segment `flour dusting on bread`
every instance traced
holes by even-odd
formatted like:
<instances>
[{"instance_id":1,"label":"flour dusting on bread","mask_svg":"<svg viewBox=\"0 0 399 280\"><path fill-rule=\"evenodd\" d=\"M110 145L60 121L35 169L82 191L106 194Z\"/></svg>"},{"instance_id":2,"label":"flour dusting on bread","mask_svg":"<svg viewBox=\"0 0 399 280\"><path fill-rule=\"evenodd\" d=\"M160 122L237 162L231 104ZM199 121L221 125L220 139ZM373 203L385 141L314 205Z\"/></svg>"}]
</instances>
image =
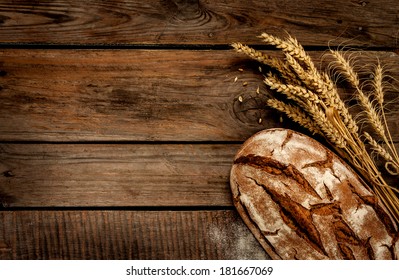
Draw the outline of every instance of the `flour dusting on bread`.
<instances>
[{"instance_id":1,"label":"flour dusting on bread","mask_svg":"<svg viewBox=\"0 0 399 280\"><path fill-rule=\"evenodd\" d=\"M260 132L246 141L236 156L231 172L231 186L235 205L243 219L269 255L275 259L389 259L398 257L398 238L392 228L395 227L387 213L370 190L346 164L334 154L315 140L293 131L284 129L272 129Z\"/></svg>"}]
</instances>

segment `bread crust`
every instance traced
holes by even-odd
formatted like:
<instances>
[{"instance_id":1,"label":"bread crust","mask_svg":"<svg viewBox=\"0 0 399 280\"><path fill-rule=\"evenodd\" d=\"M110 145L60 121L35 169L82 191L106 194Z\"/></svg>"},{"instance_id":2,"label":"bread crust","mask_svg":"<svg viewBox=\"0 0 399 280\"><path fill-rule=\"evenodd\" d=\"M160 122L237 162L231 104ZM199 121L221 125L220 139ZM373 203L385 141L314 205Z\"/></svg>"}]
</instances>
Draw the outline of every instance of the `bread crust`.
<instances>
[{"instance_id":1,"label":"bread crust","mask_svg":"<svg viewBox=\"0 0 399 280\"><path fill-rule=\"evenodd\" d=\"M399 250L398 233L395 225L370 188L364 184L354 171L336 155L314 139L288 129L267 129L256 134L246 141L236 155L231 171L230 182L235 207L246 224L272 259L397 259Z\"/></svg>"}]
</instances>

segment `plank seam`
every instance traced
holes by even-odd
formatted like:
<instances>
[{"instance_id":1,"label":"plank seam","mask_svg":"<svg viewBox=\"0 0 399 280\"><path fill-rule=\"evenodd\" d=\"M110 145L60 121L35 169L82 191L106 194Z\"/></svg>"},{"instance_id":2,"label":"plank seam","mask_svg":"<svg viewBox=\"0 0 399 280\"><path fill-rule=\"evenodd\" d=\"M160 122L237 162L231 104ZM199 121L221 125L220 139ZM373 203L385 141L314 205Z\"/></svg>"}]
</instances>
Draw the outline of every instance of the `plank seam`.
<instances>
[{"instance_id":1,"label":"plank seam","mask_svg":"<svg viewBox=\"0 0 399 280\"><path fill-rule=\"evenodd\" d=\"M78 206L74 207L46 207L48 206L40 207L14 207L0 208L0 212L29 211L148 211L152 212L173 211L177 212L184 211L218 211L235 210L234 206L220 206L214 205L216 206L104 206L106 207L98 206L82 207Z\"/></svg>"},{"instance_id":2,"label":"plank seam","mask_svg":"<svg viewBox=\"0 0 399 280\"><path fill-rule=\"evenodd\" d=\"M135 50L232 50L231 44L59 44L15 43L0 43L0 49L37 49L60 50L119 50L117 49L124 50L128 49ZM390 47L347 45L353 50L358 49L364 51L396 52L398 48ZM332 47L321 45L304 45L305 51L325 51L331 48L333 49L340 48L340 46L330 46ZM273 46L258 44L249 44L254 48L265 51L270 50L276 50Z\"/></svg>"},{"instance_id":3,"label":"plank seam","mask_svg":"<svg viewBox=\"0 0 399 280\"><path fill-rule=\"evenodd\" d=\"M0 145L2 144L29 145L98 145L113 145L117 144L122 145L183 145L181 144L188 145L229 145L242 144L244 141L136 141L116 140L112 141L108 140L102 141L103 140L95 141L27 141L21 140L15 141L11 141L4 140L6 141L0 141Z\"/></svg>"}]
</instances>

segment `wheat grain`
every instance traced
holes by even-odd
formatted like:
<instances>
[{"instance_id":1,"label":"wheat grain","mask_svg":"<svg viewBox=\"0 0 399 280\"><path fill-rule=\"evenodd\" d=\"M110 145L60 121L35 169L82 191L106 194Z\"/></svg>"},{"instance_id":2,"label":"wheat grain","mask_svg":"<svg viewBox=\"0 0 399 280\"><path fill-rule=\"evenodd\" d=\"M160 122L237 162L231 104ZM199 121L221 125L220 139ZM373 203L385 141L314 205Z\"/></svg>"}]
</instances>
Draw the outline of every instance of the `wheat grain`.
<instances>
[{"instance_id":1,"label":"wheat grain","mask_svg":"<svg viewBox=\"0 0 399 280\"><path fill-rule=\"evenodd\" d=\"M375 140L368 132L364 131L363 134L369 143L372 147L373 150L375 151L387 161L389 162L393 162L394 160L390 154L389 154L385 148L384 148L379 144Z\"/></svg>"},{"instance_id":2,"label":"wheat grain","mask_svg":"<svg viewBox=\"0 0 399 280\"><path fill-rule=\"evenodd\" d=\"M321 77L313 72L307 72L302 66L291 54L287 53L285 53L285 58L288 65L292 72L291 76L294 76L296 80L296 84L301 85L299 84L304 84L315 92L319 94L321 94L327 90L327 89L323 82Z\"/></svg>"},{"instance_id":3,"label":"wheat grain","mask_svg":"<svg viewBox=\"0 0 399 280\"><path fill-rule=\"evenodd\" d=\"M385 129L381 119L368 97L361 91L358 91L358 93L357 97L365 111L365 113L367 116L367 120L378 134L381 138L385 139L386 137L385 133Z\"/></svg>"},{"instance_id":4,"label":"wheat grain","mask_svg":"<svg viewBox=\"0 0 399 280\"><path fill-rule=\"evenodd\" d=\"M384 99L383 82L383 71L381 65L378 63L375 69L374 75L373 86L374 84L375 97L381 109L383 108Z\"/></svg>"},{"instance_id":5,"label":"wheat grain","mask_svg":"<svg viewBox=\"0 0 399 280\"><path fill-rule=\"evenodd\" d=\"M304 111L297 107L287 104L282 101L281 101L277 99L271 98L267 100L267 105L283 113L289 117L291 119L306 128L313 134L316 134L323 135L318 127L314 125L314 121L310 118L308 117Z\"/></svg>"},{"instance_id":6,"label":"wheat grain","mask_svg":"<svg viewBox=\"0 0 399 280\"><path fill-rule=\"evenodd\" d=\"M269 65L275 68L279 68L281 64L280 60L274 57L272 57L254 49L248 46L244 45L240 43L234 43L230 45L237 51L237 52L246 54L247 55L253 59L254 59L266 65Z\"/></svg>"},{"instance_id":7,"label":"wheat grain","mask_svg":"<svg viewBox=\"0 0 399 280\"><path fill-rule=\"evenodd\" d=\"M268 73L268 76L264 79L264 83L272 89L273 89L283 94L289 99L293 100L298 103L304 106L305 106L303 102L302 98L287 90L284 89L286 89L286 85L281 82L280 79L271 73Z\"/></svg>"},{"instance_id":8,"label":"wheat grain","mask_svg":"<svg viewBox=\"0 0 399 280\"><path fill-rule=\"evenodd\" d=\"M279 38L266 33L264 33L259 36L265 42L270 45L272 45L282 50L286 53L297 59L303 63L309 70L314 71L316 69L312 61L303 48L296 39L290 36L289 36L287 40L283 40Z\"/></svg>"},{"instance_id":9,"label":"wheat grain","mask_svg":"<svg viewBox=\"0 0 399 280\"><path fill-rule=\"evenodd\" d=\"M292 98L294 96L304 100L308 100L315 103L320 103L322 102L316 94L309 90L303 87L295 85L287 84L282 84L272 80L270 78L266 78L264 81L266 85L267 85L272 89L276 90L278 92L285 94L288 98Z\"/></svg>"},{"instance_id":10,"label":"wheat grain","mask_svg":"<svg viewBox=\"0 0 399 280\"><path fill-rule=\"evenodd\" d=\"M238 53L243 53L255 60L256 60L277 70L282 76L285 80L292 82L294 82L294 77L288 70L287 65L279 59L265 54L250 47L242 44L240 43L234 43L231 45ZM260 66L259 68L259 72L262 72L262 68Z\"/></svg>"},{"instance_id":11,"label":"wheat grain","mask_svg":"<svg viewBox=\"0 0 399 280\"><path fill-rule=\"evenodd\" d=\"M352 84L354 88L358 89L360 86L360 81L357 74L354 71L348 60L346 60L342 54L338 51L334 50L330 50L330 52L335 59L337 65L340 69L349 82Z\"/></svg>"}]
</instances>

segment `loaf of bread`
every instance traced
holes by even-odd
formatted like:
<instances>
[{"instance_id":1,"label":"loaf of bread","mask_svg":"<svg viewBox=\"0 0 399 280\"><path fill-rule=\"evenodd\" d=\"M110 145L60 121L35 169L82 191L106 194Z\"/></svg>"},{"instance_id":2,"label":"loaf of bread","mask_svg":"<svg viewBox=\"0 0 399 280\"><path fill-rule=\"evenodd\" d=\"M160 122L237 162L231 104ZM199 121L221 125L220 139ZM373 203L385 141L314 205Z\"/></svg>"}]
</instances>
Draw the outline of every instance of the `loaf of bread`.
<instances>
[{"instance_id":1,"label":"loaf of bread","mask_svg":"<svg viewBox=\"0 0 399 280\"><path fill-rule=\"evenodd\" d=\"M276 259L397 259L399 255L399 237L396 226L369 187L365 185L352 169L333 153L314 139L288 129L270 129L259 132L245 142L236 156L231 172L230 180L234 203L241 217L271 258Z\"/></svg>"}]
</instances>

